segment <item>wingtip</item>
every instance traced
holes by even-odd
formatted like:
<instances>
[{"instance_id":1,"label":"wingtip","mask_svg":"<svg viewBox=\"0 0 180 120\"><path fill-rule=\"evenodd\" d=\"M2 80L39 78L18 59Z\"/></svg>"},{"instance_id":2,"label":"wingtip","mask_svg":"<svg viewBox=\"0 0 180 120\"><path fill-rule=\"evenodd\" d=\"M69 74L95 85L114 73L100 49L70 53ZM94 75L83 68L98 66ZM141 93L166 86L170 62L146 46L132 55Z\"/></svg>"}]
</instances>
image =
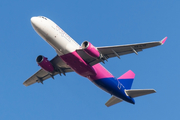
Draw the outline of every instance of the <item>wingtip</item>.
<instances>
[{"instance_id":1,"label":"wingtip","mask_svg":"<svg viewBox=\"0 0 180 120\"><path fill-rule=\"evenodd\" d=\"M26 81L22 83L24 84L23 85L27 87L29 85L25 83L27 82Z\"/></svg>"},{"instance_id":2,"label":"wingtip","mask_svg":"<svg viewBox=\"0 0 180 120\"><path fill-rule=\"evenodd\" d=\"M23 85L27 87L29 85L27 85L23 83Z\"/></svg>"},{"instance_id":3,"label":"wingtip","mask_svg":"<svg viewBox=\"0 0 180 120\"><path fill-rule=\"evenodd\" d=\"M164 44L167 39L167 37L165 37L165 38L161 40L161 44Z\"/></svg>"},{"instance_id":4,"label":"wingtip","mask_svg":"<svg viewBox=\"0 0 180 120\"><path fill-rule=\"evenodd\" d=\"M155 94L156 92L155 88L154 90L153 88L154 92Z\"/></svg>"}]
</instances>

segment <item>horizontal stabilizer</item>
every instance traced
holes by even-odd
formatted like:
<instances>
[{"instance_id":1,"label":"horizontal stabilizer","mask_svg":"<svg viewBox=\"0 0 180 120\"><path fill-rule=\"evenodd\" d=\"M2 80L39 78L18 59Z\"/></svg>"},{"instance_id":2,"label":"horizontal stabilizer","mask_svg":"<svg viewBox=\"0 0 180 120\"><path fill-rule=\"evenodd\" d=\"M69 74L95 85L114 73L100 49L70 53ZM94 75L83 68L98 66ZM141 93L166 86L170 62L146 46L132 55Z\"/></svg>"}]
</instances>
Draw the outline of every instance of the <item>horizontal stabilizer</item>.
<instances>
[{"instance_id":1,"label":"horizontal stabilizer","mask_svg":"<svg viewBox=\"0 0 180 120\"><path fill-rule=\"evenodd\" d=\"M113 96L104 104L108 107L118 103L124 101L114 96Z\"/></svg>"},{"instance_id":2,"label":"horizontal stabilizer","mask_svg":"<svg viewBox=\"0 0 180 120\"><path fill-rule=\"evenodd\" d=\"M135 97L142 96L148 94L154 93L157 92L153 89L135 89L133 90L125 90L126 94L131 97L134 98Z\"/></svg>"}]
</instances>

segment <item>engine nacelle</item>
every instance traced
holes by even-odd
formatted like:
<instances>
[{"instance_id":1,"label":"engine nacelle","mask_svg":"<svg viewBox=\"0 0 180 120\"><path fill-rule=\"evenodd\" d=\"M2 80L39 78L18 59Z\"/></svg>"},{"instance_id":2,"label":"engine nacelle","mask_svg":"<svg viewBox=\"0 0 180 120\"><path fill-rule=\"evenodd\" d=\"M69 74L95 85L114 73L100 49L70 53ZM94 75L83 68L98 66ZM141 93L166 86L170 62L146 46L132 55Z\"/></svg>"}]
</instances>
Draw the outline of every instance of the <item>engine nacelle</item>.
<instances>
[{"instance_id":1,"label":"engine nacelle","mask_svg":"<svg viewBox=\"0 0 180 120\"><path fill-rule=\"evenodd\" d=\"M40 67L46 71L51 72L51 74L54 70L54 68L49 60L45 57L41 55L39 55L36 59L36 61Z\"/></svg>"},{"instance_id":2,"label":"engine nacelle","mask_svg":"<svg viewBox=\"0 0 180 120\"><path fill-rule=\"evenodd\" d=\"M97 58L100 58L100 54L101 55L97 49L97 48L93 46L90 42L86 41L84 41L81 46L85 53L86 52L89 56Z\"/></svg>"}]
</instances>

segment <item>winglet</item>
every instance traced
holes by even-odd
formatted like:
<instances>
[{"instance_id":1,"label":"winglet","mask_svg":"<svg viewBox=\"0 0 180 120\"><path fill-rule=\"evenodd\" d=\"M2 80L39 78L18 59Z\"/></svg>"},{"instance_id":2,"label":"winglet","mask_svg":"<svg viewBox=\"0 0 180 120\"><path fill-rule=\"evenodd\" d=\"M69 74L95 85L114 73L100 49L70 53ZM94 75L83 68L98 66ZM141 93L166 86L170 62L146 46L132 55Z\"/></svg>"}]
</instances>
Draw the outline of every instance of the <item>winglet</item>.
<instances>
[{"instance_id":1,"label":"winglet","mask_svg":"<svg viewBox=\"0 0 180 120\"><path fill-rule=\"evenodd\" d=\"M161 40L161 44L164 44L167 39L167 37L165 37L165 38Z\"/></svg>"}]
</instances>

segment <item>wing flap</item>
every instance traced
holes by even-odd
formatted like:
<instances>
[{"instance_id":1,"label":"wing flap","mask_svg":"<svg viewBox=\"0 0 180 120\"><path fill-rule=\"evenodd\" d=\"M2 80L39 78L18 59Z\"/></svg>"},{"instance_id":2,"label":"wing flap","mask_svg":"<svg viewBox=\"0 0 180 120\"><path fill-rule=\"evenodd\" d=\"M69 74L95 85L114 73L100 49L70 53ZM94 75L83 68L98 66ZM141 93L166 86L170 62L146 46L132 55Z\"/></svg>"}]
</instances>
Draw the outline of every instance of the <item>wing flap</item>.
<instances>
[{"instance_id":1,"label":"wing flap","mask_svg":"<svg viewBox=\"0 0 180 120\"><path fill-rule=\"evenodd\" d=\"M125 90L125 92L126 92L128 96L132 97L132 98L141 96L153 93L157 92L153 89L139 89L131 90L133 89L129 90Z\"/></svg>"},{"instance_id":2,"label":"wing flap","mask_svg":"<svg viewBox=\"0 0 180 120\"><path fill-rule=\"evenodd\" d=\"M123 100L120 99L114 96L113 96L104 104L108 107L109 107L113 105L123 101Z\"/></svg>"}]
</instances>

